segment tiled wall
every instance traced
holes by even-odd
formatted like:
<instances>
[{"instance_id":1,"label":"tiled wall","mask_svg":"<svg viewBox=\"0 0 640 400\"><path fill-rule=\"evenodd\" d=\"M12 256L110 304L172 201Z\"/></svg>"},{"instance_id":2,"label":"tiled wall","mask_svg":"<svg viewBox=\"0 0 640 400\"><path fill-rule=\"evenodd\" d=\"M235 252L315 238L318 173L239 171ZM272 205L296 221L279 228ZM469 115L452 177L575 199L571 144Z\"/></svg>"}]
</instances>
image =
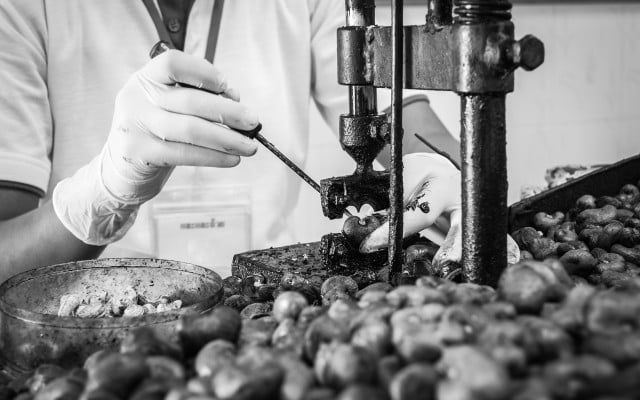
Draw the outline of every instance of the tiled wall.
<instances>
[{"instance_id":1,"label":"tiled wall","mask_svg":"<svg viewBox=\"0 0 640 400\"><path fill-rule=\"evenodd\" d=\"M516 90L507 99L508 162L510 184L509 197L510 203L518 200L520 186L528 184L542 184L545 168L568 163L595 164L612 162L640 152L640 3L618 2L613 1L604 3L552 5L545 4L516 5L512 13L518 38L530 32L543 40L546 46L546 63L534 72L517 71ZM315 113L312 120L311 155L307 167L311 175L318 178L350 173L354 163L341 151L336 139ZM310 225L304 215L321 213L318 195L304 186L292 225L301 241L312 241L329 231L338 231L342 225L338 222L322 221ZM430 92L432 106L453 134L459 136L459 100L455 94ZM405 9L405 24L422 24L424 19L424 7L412 6ZM390 11L380 6L377 11L377 20L380 25L390 23ZM387 91L379 90L380 106L386 106Z\"/></svg>"}]
</instances>

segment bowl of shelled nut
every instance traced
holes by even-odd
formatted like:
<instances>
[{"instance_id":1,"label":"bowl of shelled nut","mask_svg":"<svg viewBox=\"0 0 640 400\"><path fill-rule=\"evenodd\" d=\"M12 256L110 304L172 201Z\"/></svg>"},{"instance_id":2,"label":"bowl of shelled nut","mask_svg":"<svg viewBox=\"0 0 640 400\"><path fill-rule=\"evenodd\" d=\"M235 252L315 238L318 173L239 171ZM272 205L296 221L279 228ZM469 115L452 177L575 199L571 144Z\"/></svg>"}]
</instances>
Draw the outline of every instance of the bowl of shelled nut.
<instances>
[{"instance_id":1,"label":"bowl of shelled nut","mask_svg":"<svg viewBox=\"0 0 640 400\"><path fill-rule=\"evenodd\" d=\"M71 366L81 365L88 355L99 349L106 349L117 346L128 331L144 326L151 326L157 334L168 339L175 335L175 326L181 316L198 313L211 309L219 302L223 294L221 277L214 271L188 263L166 260L139 258L105 259L81 261L38 268L12 277L0 286L0 361L7 370L18 372L29 370L44 363Z\"/></svg>"}]
</instances>

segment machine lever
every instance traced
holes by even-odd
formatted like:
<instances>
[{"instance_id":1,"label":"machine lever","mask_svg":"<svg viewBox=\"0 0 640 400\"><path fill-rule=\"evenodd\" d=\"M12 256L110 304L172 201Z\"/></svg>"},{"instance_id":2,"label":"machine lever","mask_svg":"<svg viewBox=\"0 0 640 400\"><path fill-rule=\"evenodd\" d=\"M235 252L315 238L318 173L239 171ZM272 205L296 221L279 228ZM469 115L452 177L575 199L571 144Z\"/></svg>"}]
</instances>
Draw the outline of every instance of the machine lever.
<instances>
[{"instance_id":1,"label":"machine lever","mask_svg":"<svg viewBox=\"0 0 640 400\"><path fill-rule=\"evenodd\" d=\"M260 143L279 159L315 190L320 194L320 185L316 182L281 152L269 141L259 133L262 127L263 126L259 123L257 127L250 131L244 131L233 129L248 137L256 140Z\"/></svg>"},{"instance_id":2,"label":"machine lever","mask_svg":"<svg viewBox=\"0 0 640 400\"><path fill-rule=\"evenodd\" d=\"M456 167L456 169L460 170L461 168L459 164L446 152L441 150L432 144L423 137L416 133L413 135L420 141L424 144L435 153L444 157Z\"/></svg>"}]
</instances>

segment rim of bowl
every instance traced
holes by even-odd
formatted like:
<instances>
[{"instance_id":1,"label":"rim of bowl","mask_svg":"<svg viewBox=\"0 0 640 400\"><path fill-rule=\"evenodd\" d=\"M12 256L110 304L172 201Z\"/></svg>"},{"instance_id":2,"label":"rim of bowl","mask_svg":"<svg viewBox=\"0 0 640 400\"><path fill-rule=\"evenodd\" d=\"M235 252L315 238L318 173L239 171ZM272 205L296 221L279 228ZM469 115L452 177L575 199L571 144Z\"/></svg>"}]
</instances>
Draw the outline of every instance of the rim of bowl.
<instances>
[{"instance_id":1,"label":"rim of bowl","mask_svg":"<svg viewBox=\"0 0 640 400\"><path fill-rule=\"evenodd\" d=\"M223 292L222 278L214 271L197 265L180 261L152 258L106 258L102 259L76 261L35 268L15 275L4 282L0 286L0 312L14 318L40 325L51 325L65 328L88 329L123 328L131 328L140 325L151 325L163 323L175 320L184 315L205 311L216 305L221 299ZM115 268L157 268L177 270L201 275L212 281L219 287L213 295L178 310L172 310L159 313L132 317L96 318L63 317L52 314L45 314L29 310L9 304L5 299L7 292L11 289L23 283L46 275L57 274L102 268Z\"/></svg>"}]
</instances>

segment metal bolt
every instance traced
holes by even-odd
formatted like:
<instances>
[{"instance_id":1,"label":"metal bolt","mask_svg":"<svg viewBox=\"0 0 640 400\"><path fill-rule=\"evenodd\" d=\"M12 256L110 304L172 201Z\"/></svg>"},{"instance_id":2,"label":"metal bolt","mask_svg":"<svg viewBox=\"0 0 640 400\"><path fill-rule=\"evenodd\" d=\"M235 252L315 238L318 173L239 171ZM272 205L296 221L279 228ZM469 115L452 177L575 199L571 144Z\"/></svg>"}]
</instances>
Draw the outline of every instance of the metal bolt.
<instances>
[{"instance_id":1,"label":"metal bolt","mask_svg":"<svg viewBox=\"0 0 640 400\"><path fill-rule=\"evenodd\" d=\"M544 62L545 54L544 44L536 37L532 35L526 35L515 44L514 49L514 54L518 65L527 71L531 71L539 67Z\"/></svg>"},{"instance_id":2,"label":"metal bolt","mask_svg":"<svg viewBox=\"0 0 640 400\"><path fill-rule=\"evenodd\" d=\"M372 26L367 26L365 32L365 38L366 42L370 44L374 42L375 38L375 30L376 26L370 25Z\"/></svg>"}]
</instances>

